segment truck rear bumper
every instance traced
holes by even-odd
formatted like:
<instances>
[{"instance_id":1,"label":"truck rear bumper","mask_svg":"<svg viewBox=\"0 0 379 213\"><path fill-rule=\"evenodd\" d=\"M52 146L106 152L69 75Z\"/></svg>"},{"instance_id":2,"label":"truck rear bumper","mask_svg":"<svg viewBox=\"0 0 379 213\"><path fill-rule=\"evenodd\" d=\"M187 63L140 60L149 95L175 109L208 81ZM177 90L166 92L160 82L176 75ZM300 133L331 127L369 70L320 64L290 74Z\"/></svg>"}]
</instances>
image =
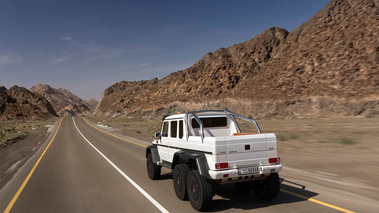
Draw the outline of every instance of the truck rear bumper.
<instances>
[{"instance_id":1,"label":"truck rear bumper","mask_svg":"<svg viewBox=\"0 0 379 213\"><path fill-rule=\"evenodd\" d=\"M224 170L209 170L209 174L212 179L215 180L221 180L222 183L227 183L236 182L247 181L258 180L263 178L269 176L270 173L277 173L281 171L282 167L283 166L279 164L277 165L270 165L258 166L259 171L253 170L246 170L249 171L255 171L251 173L250 172L244 173L241 170L241 168L232 169Z\"/></svg>"}]
</instances>

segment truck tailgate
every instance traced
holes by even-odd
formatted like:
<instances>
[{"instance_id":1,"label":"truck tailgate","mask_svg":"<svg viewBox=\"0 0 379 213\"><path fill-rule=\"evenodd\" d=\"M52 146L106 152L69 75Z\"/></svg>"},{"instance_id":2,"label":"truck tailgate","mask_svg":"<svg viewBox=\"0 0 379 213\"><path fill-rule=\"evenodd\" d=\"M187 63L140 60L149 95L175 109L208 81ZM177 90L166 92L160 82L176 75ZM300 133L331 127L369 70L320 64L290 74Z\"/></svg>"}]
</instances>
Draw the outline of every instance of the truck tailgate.
<instances>
[{"instance_id":1,"label":"truck tailgate","mask_svg":"<svg viewBox=\"0 0 379 213\"><path fill-rule=\"evenodd\" d=\"M227 159L230 168L234 168L255 165L259 165L260 163L267 164L269 156L277 155L277 147L276 138L274 134L271 133L267 134L259 134L245 135L231 136L225 137L227 149ZM266 140L269 139L269 141Z\"/></svg>"}]
</instances>

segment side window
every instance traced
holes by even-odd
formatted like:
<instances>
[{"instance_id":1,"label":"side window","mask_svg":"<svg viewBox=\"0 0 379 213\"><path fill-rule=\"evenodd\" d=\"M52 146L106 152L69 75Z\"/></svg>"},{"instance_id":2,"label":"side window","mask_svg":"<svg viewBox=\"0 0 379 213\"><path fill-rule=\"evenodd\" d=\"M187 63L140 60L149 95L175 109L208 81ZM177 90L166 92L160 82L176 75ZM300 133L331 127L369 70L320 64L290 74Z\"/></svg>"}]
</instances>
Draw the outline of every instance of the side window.
<instances>
[{"instance_id":1,"label":"side window","mask_svg":"<svg viewBox=\"0 0 379 213\"><path fill-rule=\"evenodd\" d=\"M164 122L162 130L162 135L160 136L164 137L168 137L169 123L168 122Z\"/></svg>"},{"instance_id":2,"label":"side window","mask_svg":"<svg viewBox=\"0 0 379 213\"><path fill-rule=\"evenodd\" d=\"M182 139L183 137L183 120L179 120L179 139Z\"/></svg>"},{"instance_id":3,"label":"side window","mask_svg":"<svg viewBox=\"0 0 379 213\"><path fill-rule=\"evenodd\" d=\"M171 133L170 137L172 138L176 138L177 136L177 121L171 121Z\"/></svg>"}]
</instances>

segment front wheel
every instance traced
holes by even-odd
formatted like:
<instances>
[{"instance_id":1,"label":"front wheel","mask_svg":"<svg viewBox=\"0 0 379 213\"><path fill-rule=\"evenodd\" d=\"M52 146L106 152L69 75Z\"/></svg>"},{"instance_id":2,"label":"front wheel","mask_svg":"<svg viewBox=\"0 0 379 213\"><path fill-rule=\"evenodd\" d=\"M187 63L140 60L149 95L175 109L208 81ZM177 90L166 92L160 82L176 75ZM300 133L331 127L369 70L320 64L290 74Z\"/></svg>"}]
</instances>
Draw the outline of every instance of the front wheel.
<instances>
[{"instance_id":1,"label":"front wheel","mask_svg":"<svg viewBox=\"0 0 379 213\"><path fill-rule=\"evenodd\" d=\"M193 170L188 174L187 185L188 196L192 206L195 210L200 211L205 210L211 207L212 203L213 191L212 185L209 183L207 181L197 170Z\"/></svg>"},{"instance_id":2,"label":"front wheel","mask_svg":"<svg viewBox=\"0 0 379 213\"><path fill-rule=\"evenodd\" d=\"M150 179L155 180L159 179L160 178L161 170L161 166L159 166L155 163L152 161L152 157L151 154L148 154L147 159L147 172Z\"/></svg>"},{"instance_id":3,"label":"front wheel","mask_svg":"<svg viewBox=\"0 0 379 213\"><path fill-rule=\"evenodd\" d=\"M258 198L264 200L271 200L275 198L278 194L280 190L280 182L278 173L273 173L265 179L261 181L258 181L254 183L254 191Z\"/></svg>"}]
</instances>

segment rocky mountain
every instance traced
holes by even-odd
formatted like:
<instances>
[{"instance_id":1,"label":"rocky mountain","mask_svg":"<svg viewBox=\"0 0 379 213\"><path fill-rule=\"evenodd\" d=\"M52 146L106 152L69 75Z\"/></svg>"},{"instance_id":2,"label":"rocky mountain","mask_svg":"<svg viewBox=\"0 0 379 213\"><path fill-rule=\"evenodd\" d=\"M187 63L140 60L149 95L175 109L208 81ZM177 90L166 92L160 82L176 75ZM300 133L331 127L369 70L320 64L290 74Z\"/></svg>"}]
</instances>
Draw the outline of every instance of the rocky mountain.
<instances>
[{"instance_id":1,"label":"rocky mountain","mask_svg":"<svg viewBox=\"0 0 379 213\"><path fill-rule=\"evenodd\" d=\"M68 116L72 116L80 114L90 114L95 108L98 102L94 99L90 101L85 101L81 99L77 96L73 94L69 91L65 89L60 89L62 88L56 89L51 87L48 85L40 84L33 87L29 90L37 94L39 94L46 98L51 104L54 108L58 115L62 117Z\"/></svg>"},{"instance_id":2,"label":"rocky mountain","mask_svg":"<svg viewBox=\"0 0 379 213\"><path fill-rule=\"evenodd\" d=\"M0 88L0 120L34 120L45 119L53 116L57 116L55 111L47 99L40 95L35 94L23 87L13 86L9 90L2 86Z\"/></svg>"},{"instance_id":3,"label":"rocky mountain","mask_svg":"<svg viewBox=\"0 0 379 213\"><path fill-rule=\"evenodd\" d=\"M86 101L86 105L90 108L91 111L94 111L97 106L99 102L97 100L93 99L92 99L88 101Z\"/></svg>"},{"instance_id":4,"label":"rocky mountain","mask_svg":"<svg viewBox=\"0 0 379 213\"><path fill-rule=\"evenodd\" d=\"M105 90L95 113L100 116L129 115L154 115L202 109L227 109L256 118L273 117L297 118L312 117L349 117L353 116L370 117L379 115L379 0L332 0L329 4L309 20L290 33L284 29L275 27L268 29L251 40L209 53L189 68L181 71L175 72L160 80L156 79L133 82L119 82Z\"/></svg>"}]
</instances>

